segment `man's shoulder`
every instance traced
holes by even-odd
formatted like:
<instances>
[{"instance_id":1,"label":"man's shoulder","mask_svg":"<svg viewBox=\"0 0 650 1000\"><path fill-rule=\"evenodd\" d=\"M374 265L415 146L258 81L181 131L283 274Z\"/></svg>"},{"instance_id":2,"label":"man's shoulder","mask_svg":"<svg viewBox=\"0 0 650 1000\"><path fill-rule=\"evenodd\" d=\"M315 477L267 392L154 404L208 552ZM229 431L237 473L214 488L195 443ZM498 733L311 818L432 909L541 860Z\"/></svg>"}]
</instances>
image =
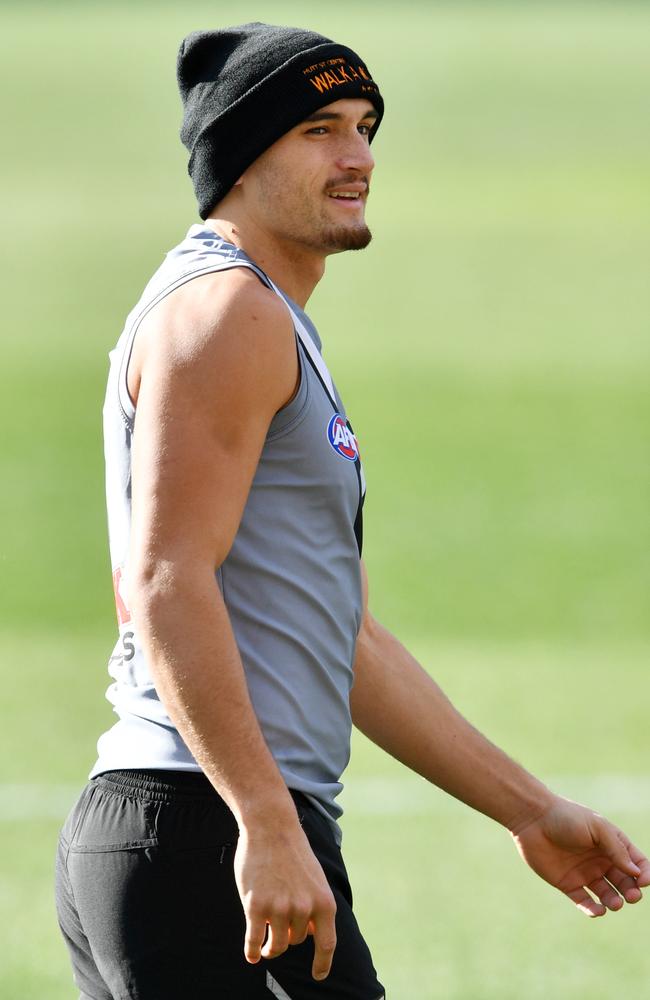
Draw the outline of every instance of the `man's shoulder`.
<instances>
[{"instance_id":1,"label":"man's shoulder","mask_svg":"<svg viewBox=\"0 0 650 1000\"><path fill-rule=\"evenodd\" d=\"M165 374L165 379L191 377L197 386L217 384L226 373L243 387L243 382L254 386L260 395L269 394L276 409L281 408L294 391L296 379L296 349L292 319L286 306L277 294L266 286L250 268L236 267L229 270L198 276L180 286L154 307L142 323L135 340L129 370L129 387L132 397L136 399L144 370Z\"/></svg>"},{"instance_id":2,"label":"man's shoulder","mask_svg":"<svg viewBox=\"0 0 650 1000\"><path fill-rule=\"evenodd\" d=\"M151 311L142 324L142 339L149 342L156 341L171 347L175 344L183 347L208 348L211 342L234 338L248 345L255 344L261 348L293 338L293 324L287 306L275 292L263 283L250 267L236 266L229 269L197 276L186 282L168 295Z\"/></svg>"},{"instance_id":3,"label":"man's shoulder","mask_svg":"<svg viewBox=\"0 0 650 1000\"><path fill-rule=\"evenodd\" d=\"M167 307L160 314L186 330L193 325L204 329L212 327L216 330L233 324L241 329L241 321L254 323L262 329L279 327L287 329L292 325L287 307L277 294L262 282L251 268L244 266L236 266L227 270L201 275L184 284L167 298Z\"/></svg>"}]
</instances>

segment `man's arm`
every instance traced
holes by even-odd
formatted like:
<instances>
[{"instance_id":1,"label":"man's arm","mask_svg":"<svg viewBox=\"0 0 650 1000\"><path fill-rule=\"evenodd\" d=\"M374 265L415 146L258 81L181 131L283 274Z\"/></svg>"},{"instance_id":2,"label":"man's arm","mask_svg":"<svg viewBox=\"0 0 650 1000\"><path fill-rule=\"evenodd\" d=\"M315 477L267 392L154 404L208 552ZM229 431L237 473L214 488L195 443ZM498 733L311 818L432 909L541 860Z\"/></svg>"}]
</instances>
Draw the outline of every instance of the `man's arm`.
<instances>
[{"instance_id":1,"label":"man's arm","mask_svg":"<svg viewBox=\"0 0 650 1000\"><path fill-rule=\"evenodd\" d=\"M501 823L509 829L523 858L544 879L564 892L584 912L593 917L621 907L624 899L631 903L641 899L640 886L650 885L650 863L619 829L596 813L556 795L483 736L460 715L434 681L399 642L369 614L367 603L367 578L363 565L364 613L357 646L351 704L354 724L382 749L453 796ZM601 901L597 903L585 889L585 885Z\"/></svg>"},{"instance_id":2,"label":"man's arm","mask_svg":"<svg viewBox=\"0 0 650 1000\"><path fill-rule=\"evenodd\" d=\"M236 816L240 833L234 867L247 921L245 953L250 962L275 956L313 932L315 941L314 976L323 979L329 971L335 942L333 894L299 824L296 809L263 737L249 697L244 672L224 601L214 576L233 543L271 418L293 395L298 375L295 336L285 306L250 273L237 270L196 279L164 301L139 333L129 373L129 388L137 403L133 448L132 531L129 571L129 601L158 694L195 759Z\"/></svg>"}]
</instances>

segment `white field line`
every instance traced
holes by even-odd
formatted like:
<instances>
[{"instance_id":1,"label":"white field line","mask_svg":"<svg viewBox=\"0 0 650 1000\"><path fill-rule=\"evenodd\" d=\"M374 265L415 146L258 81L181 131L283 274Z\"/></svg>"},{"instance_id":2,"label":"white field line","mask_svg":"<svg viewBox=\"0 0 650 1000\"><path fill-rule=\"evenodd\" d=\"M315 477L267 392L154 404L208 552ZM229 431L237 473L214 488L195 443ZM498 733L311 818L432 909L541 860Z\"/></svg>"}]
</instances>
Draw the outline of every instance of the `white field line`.
<instances>
[{"instance_id":1,"label":"white field line","mask_svg":"<svg viewBox=\"0 0 650 1000\"><path fill-rule=\"evenodd\" d=\"M349 779L341 796L341 802L348 815L395 815L426 816L467 808L455 799L428 784L425 780L406 773L403 778L375 776ZM545 783L555 792L588 805L592 809L613 814L617 812L650 813L650 776L622 774L608 774L595 776L575 775L558 775L544 778Z\"/></svg>"},{"instance_id":2,"label":"white field line","mask_svg":"<svg viewBox=\"0 0 650 1000\"><path fill-rule=\"evenodd\" d=\"M23 784L0 784L0 822L12 822L24 820L35 820L64 819L81 790L81 786L65 785L53 785L25 783Z\"/></svg>"},{"instance_id":3,"label":"white field line","mask_svg":"<svg viewBox=\"0 0 650 1000\"><path fill-rule=\"evenodd\" d=\"M349 777L340 802L349 816L423 816L434 815L465 807L416 776L406 773L401 777L383 777L379 776ZM613 817L618 813L650 813L650 776L622 774L608 774L596 776L560 775L544 779L551 789L561 794L584 803ZM80 792L80 786L72 785L24 784L0 784L0 822L14 822L24 820L63 820Z\"/></svg>"}]
</instances>

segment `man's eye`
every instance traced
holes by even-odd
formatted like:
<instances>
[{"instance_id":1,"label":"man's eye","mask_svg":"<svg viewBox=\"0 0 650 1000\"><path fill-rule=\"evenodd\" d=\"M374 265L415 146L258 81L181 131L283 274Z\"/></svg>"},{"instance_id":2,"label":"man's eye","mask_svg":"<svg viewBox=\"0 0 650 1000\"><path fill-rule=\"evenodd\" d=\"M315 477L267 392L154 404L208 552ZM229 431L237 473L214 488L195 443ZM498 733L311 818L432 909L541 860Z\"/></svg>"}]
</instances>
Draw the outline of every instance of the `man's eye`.
<instances>
[{"instance_id":1,"label":"man's eye","mask_svg":"<svg viewBox=\"0 0 650 1000\"><path fill-rule=\"evenodd\" d=\"M371 131L372 126L368 124L359 124L358 129L359 133L363 135L369 135Z\"/></svg>"},{"instance_id":2,"label":"man's eye","mask_svg":"<svg viewBox=\"0 0 650 1000\"><path fill-rule=\"evenodd\" d=\"M308 130L307 134L312 134L319 135L326 134L327 130L325 126L318 126L312 128Z\"/></svg>"}]
</instances>

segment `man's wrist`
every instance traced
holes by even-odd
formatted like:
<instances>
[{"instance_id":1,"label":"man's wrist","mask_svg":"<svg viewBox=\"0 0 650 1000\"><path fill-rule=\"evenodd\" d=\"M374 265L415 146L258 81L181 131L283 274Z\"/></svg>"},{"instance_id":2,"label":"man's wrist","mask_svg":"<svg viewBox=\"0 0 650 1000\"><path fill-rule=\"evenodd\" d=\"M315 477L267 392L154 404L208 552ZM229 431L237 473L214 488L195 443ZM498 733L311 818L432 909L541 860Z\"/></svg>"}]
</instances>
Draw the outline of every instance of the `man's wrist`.
<instances>
[{"instance_id":1,"label":"man's wrist","mask_svg":"<svg viewBox=\"0 0 650 1000\"><path fill-rule=\"evenodd\" d=\"M296 807L287 788L283 787L271 792L267 791L242 797L234 804L233 811L241 833L246 833L249 837L255 835L261 830L271 833L275 830L280 831L289 829L299 824Z\"/></svg>"},{"instance_id":2,"label":"man's wrist","mask_svg":"<svg viewBox=\"0 0 650 1000\"><path fill-rule=\"evenodd\" d=\"M513 836L517 836L526 827L540 819L554 803L557 796L540 781L531 775L525 787L520 794L520 800L517 806L503 822L503 824Z\"/></svg>"}]
</instances>

